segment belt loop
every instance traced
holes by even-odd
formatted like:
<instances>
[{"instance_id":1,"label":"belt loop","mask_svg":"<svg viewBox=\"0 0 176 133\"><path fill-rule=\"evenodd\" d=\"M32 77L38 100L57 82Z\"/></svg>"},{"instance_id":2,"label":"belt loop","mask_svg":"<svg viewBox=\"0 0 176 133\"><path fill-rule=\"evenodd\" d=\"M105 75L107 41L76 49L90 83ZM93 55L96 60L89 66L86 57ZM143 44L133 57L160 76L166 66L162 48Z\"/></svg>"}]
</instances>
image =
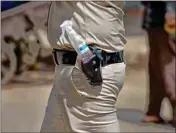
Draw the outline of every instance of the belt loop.
<instances>
[{"instance_id":1,"label":"belt loop","mask_svg":"<svg viewBox=\"0 0 176 133\"><path fill-rule=\"evenodd\" d=\"M53 49L52 52L53 58L56 65L59 65L57 58L57 54L56 49Z\"/></svg>"},{"instance_id":2,"label":"belt loop","mask_svg":"<svg viewBox=\"0 0 176 133\"><path fill-rule=\"evenodd\" d=\"M119 54L120 60L123 61L124 61L123 56L123 51L120 51Z\"/></svg>"},{"instance_id":3,"label":"belt loop","mask_svg":"<svg viewBox=\"0 0 176 133\"><path fill-rule=\"evenodd\" d=\"M116 57L115 55L114 58L115 62L119 62L119 53L117 52L115 53Z\"/></svg>"},{"instance_id":4,"label":"belt loop","mask_svg":"<svg viewBox=\"0 0 176 133\"><path fill-rule=\"evenodd\" d=\"M107 53L104 51L102 51L103 61L102 62L102 66L106 66L107 64Z\"/></svg>"}]
</instances>

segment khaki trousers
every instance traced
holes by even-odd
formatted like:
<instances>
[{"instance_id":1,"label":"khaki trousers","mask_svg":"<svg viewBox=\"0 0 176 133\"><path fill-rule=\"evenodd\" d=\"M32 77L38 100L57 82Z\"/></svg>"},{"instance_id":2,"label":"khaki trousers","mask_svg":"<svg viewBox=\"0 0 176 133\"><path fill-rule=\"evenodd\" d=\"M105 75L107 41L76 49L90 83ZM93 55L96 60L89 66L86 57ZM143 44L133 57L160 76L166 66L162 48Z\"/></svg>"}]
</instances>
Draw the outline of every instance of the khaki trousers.
<instances>
[{"instance_id":1,"label":"khaki trousers","mask_svg":"<svg viewBox=\"0 0 176 133\"><path fill-rule=\"evenodd\" d=\"M117 97L122 87L124 82L125 72L125 63L118 63L116 64L111 64L104 67L102 69L103 85L93 86L88 83L88 80L84 74L81 70L79 65L72 66L68 65L62 65L56 66L55 79L54 83L49 99L41 129L41 132L79 132L83 133L102 132L120 132L119 125L117 117L115 105L116 103Z\"/></svg>"}]
</instances>

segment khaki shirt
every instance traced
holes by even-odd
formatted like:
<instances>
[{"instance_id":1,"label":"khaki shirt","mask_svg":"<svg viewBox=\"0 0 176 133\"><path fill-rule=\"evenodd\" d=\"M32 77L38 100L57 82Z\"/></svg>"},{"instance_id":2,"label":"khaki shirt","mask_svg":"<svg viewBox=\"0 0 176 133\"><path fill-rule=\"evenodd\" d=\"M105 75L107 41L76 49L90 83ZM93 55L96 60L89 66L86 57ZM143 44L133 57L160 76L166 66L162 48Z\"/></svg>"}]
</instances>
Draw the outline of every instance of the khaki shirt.
<instances>
[{"instance_id":1,"label":"khaki shirt","mask_svg":"<svg viewBox=\"0 0 176 133\"><path fill-rule=\"evenodd\" d=\"M81 35L88 45L89 44L94 43L100 49L104 50L108 52L114 52L119 51L124 49L124 46L126 42L124 25L123 23L123 19L124 13L122 10L124 3L123 1L112 1L114 2L106 1L98 1L100 2L92 1L83 1L79 2L71 1L73 2L61 1L55 1L51 3L48 20L48 39L51 44L53 48L62 49L73 49L68 40L62 35L61 34L61 30L60 25L66 20L71 20L73 23L73 27L77 33Z\"/></svg>"}]
</instances>

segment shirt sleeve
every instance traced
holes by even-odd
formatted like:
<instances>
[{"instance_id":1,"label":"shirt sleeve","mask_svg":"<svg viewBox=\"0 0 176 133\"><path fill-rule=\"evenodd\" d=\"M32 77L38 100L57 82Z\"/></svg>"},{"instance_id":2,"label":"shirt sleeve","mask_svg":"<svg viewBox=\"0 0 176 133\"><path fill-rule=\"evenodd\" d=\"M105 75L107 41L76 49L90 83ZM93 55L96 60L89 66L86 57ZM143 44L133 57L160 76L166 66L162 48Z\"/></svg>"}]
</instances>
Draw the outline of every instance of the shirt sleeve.
<instances>
[{"instance_id":1,"label":"shirt sleeve","mask_svg":"<svg viewBox=\"0 0 176 133\"><path fill-rule=\"evenodd\" d=\"M69 47L65 46L67 45L66 43L64 47L64 45L58 44L58 40L62 33L60 26L63 22L63 21L68 20L70 20L73 14L74 10L75 7L77 2L58 1L55 1L51 2L51 3L48 15L48 20L47 18L48 23L48 27L47 34L48 40L52 47L55 48L67 49Z\"/></svg>"}]
</instances>

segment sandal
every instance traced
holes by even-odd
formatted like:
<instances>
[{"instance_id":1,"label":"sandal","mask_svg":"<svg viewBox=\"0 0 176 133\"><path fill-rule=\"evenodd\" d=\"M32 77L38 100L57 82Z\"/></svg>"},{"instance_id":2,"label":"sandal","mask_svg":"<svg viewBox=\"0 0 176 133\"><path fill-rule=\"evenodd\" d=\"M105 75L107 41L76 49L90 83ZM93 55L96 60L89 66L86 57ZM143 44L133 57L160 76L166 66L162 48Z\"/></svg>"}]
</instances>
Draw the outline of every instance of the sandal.
<instances>
[{"instance_id":1,"label":"sandal","mask_svg":"<svg viewBox=\"0 0 176 133\"><path fill-rule=\"evenodd\" d=\"M150 123L161 124L165 124L166 123L163 118L156 116L152 116L146 115L142 121L142 122L146 123Z\"/></svg>"}]
</instances>

